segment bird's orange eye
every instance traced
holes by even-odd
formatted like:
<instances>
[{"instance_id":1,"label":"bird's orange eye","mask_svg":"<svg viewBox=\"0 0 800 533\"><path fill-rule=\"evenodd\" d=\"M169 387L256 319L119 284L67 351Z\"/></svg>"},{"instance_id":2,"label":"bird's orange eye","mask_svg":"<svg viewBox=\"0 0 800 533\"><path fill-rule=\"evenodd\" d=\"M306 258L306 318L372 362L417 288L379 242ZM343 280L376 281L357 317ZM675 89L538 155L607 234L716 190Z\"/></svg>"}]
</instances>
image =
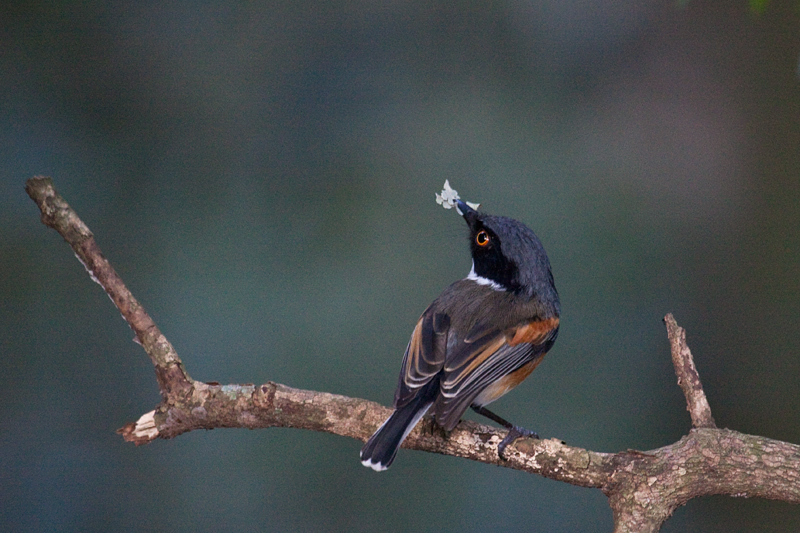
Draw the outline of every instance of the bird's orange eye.
<instances>
[{"instance_id":1,"label":"bird's orange eye","mask_svg":"<svg viewBox=\"0 0 800 533\"><path fill-rule=\"evenodd\" d=\"M490 239L489 234L484 230L480 230L477 234L475 239L477 244L482 247L489 245Z\"/></svg>"}]
</instances>

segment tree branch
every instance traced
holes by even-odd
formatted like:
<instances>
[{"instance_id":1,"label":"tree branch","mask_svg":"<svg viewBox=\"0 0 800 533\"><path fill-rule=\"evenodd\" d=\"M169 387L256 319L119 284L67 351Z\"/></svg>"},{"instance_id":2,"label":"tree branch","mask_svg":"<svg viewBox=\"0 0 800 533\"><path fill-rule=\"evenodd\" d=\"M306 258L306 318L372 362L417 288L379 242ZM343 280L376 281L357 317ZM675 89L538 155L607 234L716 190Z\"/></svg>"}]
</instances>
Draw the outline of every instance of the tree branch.
<instances>
[{"instance_id":1,"label":"tree branch","mask_svg":"<svg viewBox=\"0 0 800 533\"><path fill-rule=\"evenodd\" d=\"M676 443L648 452L629 450L616 453L599 453L567 445L557 440L520 439L506 450L507 461L498 458L497 446L507 432L465 420L447 435L427 417L409 435L402 447L454 456L533 473L575 485L600 489L608 496L617 532L655 532L675 509L695 497L714 494L775 499L800 504L800 449L797 445L716 427L683 331L669 314L665 318L677 378L686 398L694 429ZM140 446L158 438L167 439L195 429L288 427L327 432L365 441L392 411L370 401L326 393L296 389L272 382L261 385L224 385L191 380L175 350L121 280L96 244L92 233L54 189L51 178L35 177L26 182L26 192L40 206L42 222L60 233L94 280L103 287L136 335L154 365L162 400L155 409L117 431L127 440Z\"/></svg>"},{"instance_id":2,"label":"tree branch","mask_svg":"<svg viewBox=\"0 0 800 533\"><path fill-rule=\"evenodd\" d=\"M686 342L685 330L679 327L672 314L667 314L664 319L670 341L672 358L678 380L678 384L684 393L691 418L693 427L698 428L716 428L715 422L711 414L711 410L705 394L690 350Z\"/></svg>"},{"instance_id":3,"label":"tree branch","mask_svg":"<svg viewBox=\"0 0 800 533\"><path fill-rule=\"evenodd\" d=\"M26 191L31 198L40 207L42 223L58 232L70 246L93 280L103 288L136 335L137 342L142 345L154 364L159 387L164 401L176 394L185 394L193 381L184 370L181 361L173 347L160 331L151 318L130 292L116 272L103 255L94 238L93 234L61 196L56 191L50 177L35 177L26 181Z\"/></svg>"}]
</instances>

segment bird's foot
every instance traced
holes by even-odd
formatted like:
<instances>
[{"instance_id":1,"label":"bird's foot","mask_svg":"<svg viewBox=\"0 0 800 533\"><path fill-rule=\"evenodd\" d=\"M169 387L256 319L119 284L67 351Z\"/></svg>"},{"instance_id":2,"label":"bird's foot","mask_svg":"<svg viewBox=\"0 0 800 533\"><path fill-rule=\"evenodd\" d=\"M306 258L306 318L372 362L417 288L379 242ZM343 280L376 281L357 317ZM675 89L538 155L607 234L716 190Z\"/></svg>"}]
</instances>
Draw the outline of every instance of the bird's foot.
<instances>
[{"instance_id":1,"label":"bird's foot","mask_svg":"<svg viewBox=\"0 0 800 533\"><path fill-rule=\"evenodd\" d=\"M507 434L498 445L498 456L503 460L507 460L504 454L507 446L520 438L534 438L538 440L539 438L538 433L513 425L512 425Z\"/></svg>"}]
</instances>

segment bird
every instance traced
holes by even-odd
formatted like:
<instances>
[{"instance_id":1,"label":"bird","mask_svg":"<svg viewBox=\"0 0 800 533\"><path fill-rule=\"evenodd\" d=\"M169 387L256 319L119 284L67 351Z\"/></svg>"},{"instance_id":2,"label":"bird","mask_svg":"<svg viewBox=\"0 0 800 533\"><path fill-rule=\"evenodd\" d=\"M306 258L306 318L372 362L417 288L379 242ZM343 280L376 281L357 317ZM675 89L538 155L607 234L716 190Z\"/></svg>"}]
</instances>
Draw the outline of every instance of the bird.
<instances>
[{"instance_id":1,"label":"bird","mask_svg":"<svg viewBox=\"0 0 800 533\"><path fill-rule=\"evenodd\" d=\"M467 276L446 288L422 314L415 326L405 352L394 397L393 412L366 442L360 452L361 464L377 471L386 470L393 462L401 444L423 416L430 412L436 424L447 432L454 429L468 407L510 430L498 446L498 455L502 460L507 446L519 437L539 437L536 433L512 424L484 407L511 390L529 376L553 345L559 335L560 303L547 254L540 240L525 224L508 217L491 215L474 209L459 199L454 204L468 226L472 267Z\"/></svg>"}]
</instances>

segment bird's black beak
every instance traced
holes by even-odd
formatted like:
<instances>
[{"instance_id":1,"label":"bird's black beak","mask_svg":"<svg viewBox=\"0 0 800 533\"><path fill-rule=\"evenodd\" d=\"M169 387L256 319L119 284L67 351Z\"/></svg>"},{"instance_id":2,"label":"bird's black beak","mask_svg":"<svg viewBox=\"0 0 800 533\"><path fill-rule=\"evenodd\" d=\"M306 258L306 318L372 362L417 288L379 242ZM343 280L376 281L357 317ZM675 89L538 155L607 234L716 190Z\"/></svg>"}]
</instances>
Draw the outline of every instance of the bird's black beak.
<instances>
[{"instance_id":1,"label":"bird's black beak","mask_svg":"<svg viewBox=\"0 0 800 533\"><path fill-rule=\"evenodd\" d=\"M465 220L470 227L473 227L474 223L478 219L479 215L477 211L470 207L463 201L459 199L456 202L456 208L459 213Z\"/></svg>"}]
</instances>

